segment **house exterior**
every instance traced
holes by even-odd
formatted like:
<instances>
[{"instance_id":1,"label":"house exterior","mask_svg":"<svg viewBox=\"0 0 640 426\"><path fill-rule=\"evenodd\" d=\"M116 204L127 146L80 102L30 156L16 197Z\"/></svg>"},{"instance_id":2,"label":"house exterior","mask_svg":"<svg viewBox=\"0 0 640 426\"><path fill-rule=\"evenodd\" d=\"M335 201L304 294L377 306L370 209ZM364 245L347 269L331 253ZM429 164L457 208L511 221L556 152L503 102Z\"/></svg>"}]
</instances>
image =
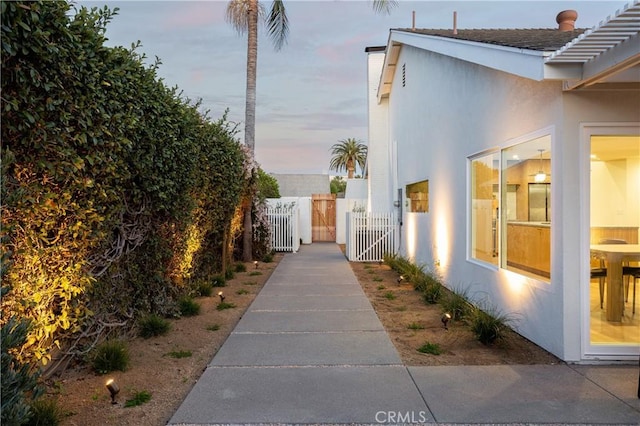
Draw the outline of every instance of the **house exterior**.
<instances>
[{"instance_id":1,"label":"house exterior","mask_svg":"<svg viewBox=\"0 0 640 426\"><path fill-rule=\"evenodd\" d=\"M631 297L625 302L626 288L618 278L606 279L601 297L598 280L591 280L591 266L605 255L594 247L605 238L624 239L630 252L609 265L612 274L623 263L640 259L630 249L638 244L640 219L640 5L637 0L589 30L577 30L559 14L560 28L536 30L447 30L391 29L387 46L367 48L369 104L368 210L374 212L395 211L400 214L397 252L438 273L451 288L466 291L470 298L516 316L515 326L519 333L567 362L637 361L640 350L640 306L632 314Z\"/></svg>"}]
</instances>

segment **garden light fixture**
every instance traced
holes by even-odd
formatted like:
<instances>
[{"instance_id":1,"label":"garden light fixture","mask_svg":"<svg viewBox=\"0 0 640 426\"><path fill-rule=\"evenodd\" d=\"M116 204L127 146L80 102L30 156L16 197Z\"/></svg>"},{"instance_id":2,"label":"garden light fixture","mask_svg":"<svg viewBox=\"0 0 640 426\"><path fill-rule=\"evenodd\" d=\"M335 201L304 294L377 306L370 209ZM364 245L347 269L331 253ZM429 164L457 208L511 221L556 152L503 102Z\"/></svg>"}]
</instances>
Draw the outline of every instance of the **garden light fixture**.
<instances>
[{"instance_id":1,"label":"garden light fixture","mask_svg":"<svg viewBox=\"0 0 640 426\"><path fill-rule=\"evenodd\" d=\"M225 296L224 296L222 291L221 291L217 293L219 294L218 295L220 298L220 302L223 303L225 298Z\"/></svg>"},{"instance_id":2,"label":"garden light fixture","mask_svg":"<svg viewBox=\"0 0 640 426\"><path fill-rule=\"evenodd\" d=\"M257 260L255 260L254 263L255 269L258 269L259 264Z\"/></svg>"},{"instance_id":3,"label":"garden light fixture","mask_svg":"<svg viewBox=\"0 0 640 426\"><path fill-rule=\"evenodd\" d=\"M398 284L400 284L403 280L404 282L404 276L402 275L400 275L397 280Z\"/></svg>"},{"instance_id":4,"label":"garden light fixture","mask_svg":"<svg viewBox=\"0 0 640 426\"><path fill-rule=\"evenodd\" d=\"M446 313L442 315L441 321L445 329L448 330L448 322L449 322L451 318L451 314L447 313Z\"/></svg>"},{"instance_id":5,"label":"garden light fixture","mask_svg":"<svg viewBox=\"0 0 640 426\"><path fill-rule=\"evenodd\" d=\"M113 404L117 404L116 397L120 390L117 384L113 378L111 378L106 382L106 386L110 394L111 398L111 403Z\"/></svg>"}]
</instances>

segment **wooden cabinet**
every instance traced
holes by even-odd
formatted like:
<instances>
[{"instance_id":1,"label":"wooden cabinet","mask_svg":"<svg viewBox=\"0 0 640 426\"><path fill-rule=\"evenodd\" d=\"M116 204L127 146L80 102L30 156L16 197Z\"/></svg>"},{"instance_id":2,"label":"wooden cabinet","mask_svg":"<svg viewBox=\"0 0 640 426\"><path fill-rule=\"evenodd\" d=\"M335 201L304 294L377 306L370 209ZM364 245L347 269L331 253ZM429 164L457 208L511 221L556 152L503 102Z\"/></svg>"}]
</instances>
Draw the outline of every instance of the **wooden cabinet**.
<instances>
[{"instance_id":1,"label":"wooden cabinet","mask_svg":"<svg viewBox=\"0 0 640 426\"><path fill-rule=\"evenodd\" d=\"M507 224L507 266L519 269L548 278L550 277L550 224L531 222L513 222Z\"/></svg>"}]
</instances>

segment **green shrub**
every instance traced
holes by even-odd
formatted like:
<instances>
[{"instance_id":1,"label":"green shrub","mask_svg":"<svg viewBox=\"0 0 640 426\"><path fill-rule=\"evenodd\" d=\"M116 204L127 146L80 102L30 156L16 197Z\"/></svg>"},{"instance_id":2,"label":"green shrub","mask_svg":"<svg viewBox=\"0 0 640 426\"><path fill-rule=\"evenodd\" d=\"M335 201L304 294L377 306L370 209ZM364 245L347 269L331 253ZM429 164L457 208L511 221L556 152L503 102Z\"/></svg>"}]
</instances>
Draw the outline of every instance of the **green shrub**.
<instances>
[{"instance_id":1,"label":"green shrub","mask_svg":"<svg viewBox=\"0 0 640 426\"><path fill-rule=\"evenodd\" d=\"M449 313L454 321L457 320L462 320L469 316L469 314L473 308L473 306L469 301L467 294L467 290L459 290L455 289L448 292L442 296L440 303L444 311Z\"/></svg>"},{"instance_id":2,"label":"green shrub","mask_svg":"<svg viewBox=\"0 0 640 426\"><path fill-rule=\"evenodd\" d=\"M237 296L238 295L249 294L249 291L245 289L240 289L236 291Z\"/></svg>"},{"instance_id":3,"label":"green shrub","mask_svg":"<svg viewBox=\"0 0 640 426\"><path fill-rule=\"evenodd\" d=\"M474 307L471 311L469 321L471 330L477 339L484 345L489 345L505 337L505 333L510 329L509 325L512 321L512 317L501 312L493 306L485 304L481 307Z\"/></svg>"},{"instance_id":4,"label":"green shrub","mask_svg":"<svg viewBox=\"0 0 640 426\"><path fill-rule=\"evenodd\" d=\"M239 262L235 264L234 269L236 273L246 272L247 269L245 264L241 262Z\"/></svg>"},{"instance_id":5,"label":"green shrub","mask_svg":"<svg viewBox=\"0 0 640 426\"><path fill-rule=\"evenodd\" d=\"M226 302L220 302L217 306L217 310L221 311L222 310L235 308L236 306L235 304Z\"/></svg>"},{"instance_id":6,"label":"green shrub","mask_svg":"<svg viewBox=\"0 0 640 426\"><path fill-rule=\"evenodd\" d=\"M193 352L189 351L180 350L178 351L172 351L166 354L170 357L178 359L183 358L191 357Z\"/></svg>"},{"instance_id":7,"label":"green shrub","mask_svg":"<svg viewBox=\"0 0 640 426\"><path fill-rule=\"evenodd\" d=\"M418 323L414 322L413 322L407 326L408 329L415 330L421 330L425 328L424 326Z\"/></svg>"},{"instance_id":8,"label":"green shrub","mask_svg":"<svg viewBox=\"0 0 640 426\"><path fill-rule=\"evenodd\" d=\"M424 290L423 293L423 298L426 304L434 304L438 303L443 291L443 287L439 283L435 282L430 282Z\"/></svg>"},{"instance_id":9,"label":"green shrub","mask_svg":"<svg viewBox=\"0 0 640 426\"><path fill-rule=\"evenodd\" d=\"M384 295L385 298L389 300L393 300L397 298L396 297L395 294L391 291L387 291Z\"/></svg>"},{"instance_id":10,"label":"green shrub","mask_svg":"<svg viewBox=\"0 0 640 426\"><path fill-rule=\"evenodd\" d=\"M220 325L218 324L213 324L209 326L208 325L206 329L209 331L216 331L220 330Z\"/></svg>"},{"instance_id":11,"label":"green shrub","mask_svg":"<svg viewBox=\"0 0 640 426\"><path fill-rule=\"evenodd\" d=\"M124 406L127 407L133 407L141 405L151 400L152 394L147 391L141 391L135 393L133 398L126 401Z\"/></svg>"},{"instance_id":12,"label":"green shrub","mask_svg":"<svg viewBox=\"0 0 640 426\"><path fill-rule=\"evenodd\" d=\"M25 426L57 426L62 423L65 416L65 414L61 407L58 404L58 400L42 398L32 402L31 407L31 415Z\"/></svg>"},{"instance_id":13,"label":"green shrub","mask_svg":"<svg viewBox=\"0 0 640 426\"><path fill-rule=\"evenodd\" d=\"M417 352L435 355L440 355L442 352L442 350L438 344L434 343L427 342L416 350L419 351Z\"/></svg>"},{"instance_id":14,"label":"green shrub","mask_svg":"<svg viewBox=\"0 0 640 426\"><path fill-rule=\"evenodd\" d=\"M26 342L26 338L29 331L29 320L19 320L12 316L0 329L0 342L1 378L0 382L1 392L0 401L1 405L0 414L0 424L19 424L24 419L29 417L31 410L29 402L30 398L36 398L44 391L37 383L39 373L31 370L30 365L21 363L15 359L13 351L18 349ZM8 291L8 287L2 287L1 291L2 297ZM3 255L3 261L0 267L4 266L5 259Z\"/></svg>"},{"instance_id":15,"label":"green shrub","mask_svg":"<svg viewBox=\"0 0 640 426\"><path fill-rule=\"evenodd\" d=\"M190 296L184 296L179 299L178 303L180 312L182 316L194 316L200 314L200 305Z\"/></svg>"},{"instance_id":16,"label":"green shrub","mask_svg":"<svg viewBox=\"0 0 640 426\"><path fill-rule=\"evenodd\" d=\"M251 276L258 276L262 275L262 272L258 271L253 271L248 274Z\"/></svg>"},{"instance_id":17,"label":"green shrub","mask_svg":"<svg viewBox=\"0 0 640 426\"><path fill-rule=\"evenodd\" d=\"M117 340L107 340L94 348L91 355L91 364L94 370L99 374L105 374L112 371L126 371L129 364L129 355L127 346L123 341Z\"/></svg>"},{"instance_id":18,"label":"green shrub","mask_svg":"<svg viewBox=\"0 0 640 426\"><path fill-rule=\"evenodd\" d=\"M267 253L263 256L262 262L263 260L263 263L269 263L273 262L274 256L274 252L272 251Z\"/></svg>"},{"instance_id":19,"label":"green shrub","mask_svg":"<svg viewBox=\"0 0 640 426\"><path fill-rule=\"evenodd\" d=\"M225 279L228 280L233 279L235 275L233 270L231 269L227 269L225 272Z\"/></svg>"},{"instance_id":20,"label":"green shrub","mask_svg":"<svg viewBox=\"0 0 640 426\"><path fill-rule=\"evenodd\" d=\"M163 335L169 332L171 325L169 321L163 318L156 314L149 314L139 318L138 323L139 335L144 338L148 338Z\"/></svg>"},{"instance_id":21,"label":"green shrub","mask_svg":"<svg viewBox=\"0 0 640 426\"><path fill-rule=\"evenodd\" d=\"M210 297L213 291L213 285L211 282L204 280L198 280L195 284L194 289L197 295L204 297Z\"/></svg>"},{"instance_id":22,"label":"green shrub","mask_svg":"<svg viewBox=\"0 0 640 426\"><path fill-rule=\"evenodd\" d=\"M215 287L222 287L226 286L226 278L221 275L217 275L212 278L212 286Z\"/></svg>"}]
</instances>

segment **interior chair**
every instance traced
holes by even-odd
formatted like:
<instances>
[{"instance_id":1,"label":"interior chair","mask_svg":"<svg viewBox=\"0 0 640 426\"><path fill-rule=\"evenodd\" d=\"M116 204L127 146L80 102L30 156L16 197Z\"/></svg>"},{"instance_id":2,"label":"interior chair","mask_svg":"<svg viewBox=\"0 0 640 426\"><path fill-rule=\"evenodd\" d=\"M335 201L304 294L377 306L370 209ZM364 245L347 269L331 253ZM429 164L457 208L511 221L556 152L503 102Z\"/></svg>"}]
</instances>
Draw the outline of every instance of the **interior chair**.
<instances>
[{"instance_id":1,"label":"interior chair","mask_svg":"<svg viewBox=\"0 0 640 426\"><path fill-rule=\"evenodd\" d=\"M605 285L604 285L607 274L607 269L605 266L604 259L600 259L600 263L599 267L595 268L591 268L591 279L599 278L600 308L603 309L604 293ZM626 240L620 239L602 239L597 243L602 245L607 244L627 244ZM635 281L634 284L635 287Z\"/></svg>"},{"instance_id":2,"label":"interior chair","mask_svg":"<svg viewBox=\"0 0 640 426\"><path fill-rule=\"evenodd\" d=\"M633 279L632 302L632 313L635 314L636 285L636 281L640 278L640 267L634 266L623 266L623 276L628 276ZM625 301L626 303L628 300L628 292L630 284L631 283L627 283Z\"/></svg>"}]
</instances>

